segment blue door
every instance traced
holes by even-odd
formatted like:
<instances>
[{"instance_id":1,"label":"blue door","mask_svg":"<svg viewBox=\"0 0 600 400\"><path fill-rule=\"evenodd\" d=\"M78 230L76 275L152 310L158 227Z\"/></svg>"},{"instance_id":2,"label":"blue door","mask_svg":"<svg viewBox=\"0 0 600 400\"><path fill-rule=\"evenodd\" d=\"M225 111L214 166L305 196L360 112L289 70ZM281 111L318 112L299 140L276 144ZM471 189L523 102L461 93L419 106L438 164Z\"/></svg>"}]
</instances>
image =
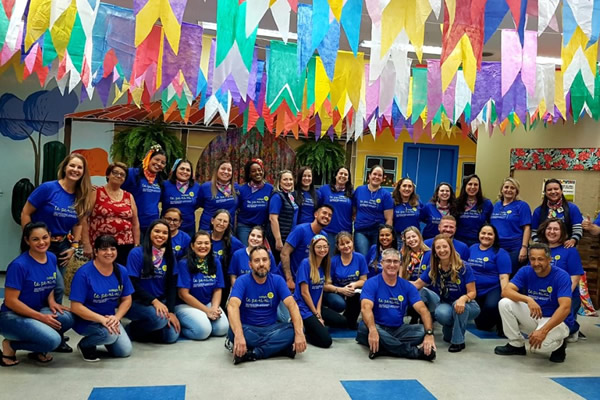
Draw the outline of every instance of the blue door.
<instances>
[{"instance_id":1,"label":"blue door","mask_svg":"<svg viewBox=\"0 0 600 400\"><path fill-rule=\"evenodd\" d=\"M428 202L431 198L437 185L441 182L446 182L455 188L458 158L458 146L416 144L404 143L402 176L411 178L415 184L417 193L423 203Z\"/></svg>"}]
</instances>

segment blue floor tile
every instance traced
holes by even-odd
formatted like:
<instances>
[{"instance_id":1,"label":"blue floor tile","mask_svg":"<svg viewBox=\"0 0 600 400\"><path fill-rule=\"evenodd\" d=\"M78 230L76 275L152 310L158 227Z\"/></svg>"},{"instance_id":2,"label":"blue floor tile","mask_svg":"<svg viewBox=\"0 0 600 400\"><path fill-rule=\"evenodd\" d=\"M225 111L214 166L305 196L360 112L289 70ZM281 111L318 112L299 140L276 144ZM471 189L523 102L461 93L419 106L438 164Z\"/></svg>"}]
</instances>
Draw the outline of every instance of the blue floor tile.
<instances>
[{"instance_id":1,"label":"blue floor tile","mask_svg":"<svg viewBox=\"0 0 600 400\"><path fill-rule=\"evenodd\" d=\"M355 330L345 329L333 328L329 328L329 332L332 338L352 338L352 339L356 338L357 331Z\"/></svg>"},{"instance_id":2,"label":"blue floor tile","mask_svg":"<svg viewBox=\"0 0 600 400\"><path fill-rule=\"evenodd\" d=\"M91 393L88 400L145 400L150 399L173 400L185 400L185 385L175 385L173 386L156 386L134 387L116 387L94 388Z\"/></svg>"},{"instance_id":3,"label":"blue floor tile","mask_svg":"<svg viewBox=\"0 0 600 400\"><path fill-rule=\"evenodd\" d=\"M558 383L573 392L581 396L586 399L598 399L600 396L600 377L571 377L567 378L550 378L554 381Z\"/></svg>"},{"instance_id":4,"label":"blue floor tile","mask_svg":"<svg viewBox=\"0 0 600 400\"><path fill-rule=\"evenodd\" d=\"M427 400L432 399L436 399L425 387L416 380L366 380L362 381L340 381L352 400L358 400L383 399L389 400L412 399Z\"/></svg>"},{"instance_id":5,"label":"blue floor tile","mask_svg":"<svg viewBox=\"0 0 600 400\"><path fill-rule=\"evenodd\" d=\"M487 332L489 331L483 331L476 328L474 324L469 324L467 327L467 331L468 331L474 335L481 339L500 339L500 338L496 333L495 331Z\"/></svg>"}]
</instances>

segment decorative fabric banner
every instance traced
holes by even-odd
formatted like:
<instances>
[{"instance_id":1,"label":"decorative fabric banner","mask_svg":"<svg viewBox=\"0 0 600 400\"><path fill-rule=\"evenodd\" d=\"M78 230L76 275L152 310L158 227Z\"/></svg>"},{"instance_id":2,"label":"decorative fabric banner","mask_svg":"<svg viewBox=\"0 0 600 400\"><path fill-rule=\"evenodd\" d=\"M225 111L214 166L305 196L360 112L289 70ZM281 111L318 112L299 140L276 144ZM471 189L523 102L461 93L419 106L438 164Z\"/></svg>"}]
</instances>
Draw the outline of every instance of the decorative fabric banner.
<instances>
[{"instance_id":1,"label":"decorative fabric banner","mask_svg":"<svg viewBox=\"0 0 600 400\"><path fill-rule=\"evenodd\" d=\"M275 41L271 41L270 56L268 66L268 74L266 102L267 106L272 110L277 109L284 100L287 105L294 113L298 112L302 103L302 99L304 80L298 76L297 57L296 58L297 48L296 44L288 43L287 45L281 42Z\"/></svg>"},{"instance_id":2,"label":"decorative fabric banner","mask_svg":"<svg viewBox=\"0 0 600 400\"><path fill-rule=\"evenodd\" d=\"M381 48L380 53L382 57L389 49L397 36L404 28L415 50L419 62L422 59L425 28L425 23L432 11L431 6L428 1L414 0L391 0L383 10L381 18Z\"/></svg>"},{"instance_id":3,"label":"decorative fabric banner","mask_svg":"<svg viewBox=\"0 0 600 400\"><path fill-rule=\"evenodd\" d=\"M561 68L564 74L563 81L563 87L565 95L571 87L576 75L581 71L583 80L590 94L594 95L594 83L595 79L598 49L598 42L586 48L588 40L581 28L576 27L571 39L567 45L563 47L561 52L562 62Z\"/></svg>"},{"instance_id":4,"label":"decorative fabric banner","mask_svg":"<svg viewBox=\"0 0 600 400\"><path fill-rule=\"evenodd\" d=\"M538 36L544 32L548 26L552 27L551 22L553 19L560 0L538 0Z\"/></svg>"},{"instance_id":5,"label":"decorative fabric banner","mask_svg":"<svg viewBox=\"0 0 600 400\"><path fill-rule=\"evenodd\" d=\"M136 16L135 45L137 46L147 37L156 21L160 19L165 35L171 46L175 54L178 54L182 22L187 0L134 0L133 5L133 9Z\"/></svg>"},{"instance_id":6,"label":"decorative fabric banner","mask_svg":"<svg viewBox=\"0 0 600 400\"><path fill-rule=\"evenodd\" d=\"M524 84L530 96L534 95L536 84L536 65L537 43L537 36L535 31L525 31L524 38L523 48L521 45L519 34L516 30L502 30L502 40L501 44L502 58L502 95L504 96L512 85L518 73L521 72L521 76Z\"/></svg>"},{"instance_id":7,"label":"decorative fabric banner","mask_svg":"<svg viewBox=\"0 0 600 400\"><path fill-rule=\"evenodd\" d=\"M362 12L362 0L347 0L343 7L340 22L346 35L349 45L355 56L356 56L358 51ZM300 34L300 29L297 30Z\"/></svg>"}]
</instances>

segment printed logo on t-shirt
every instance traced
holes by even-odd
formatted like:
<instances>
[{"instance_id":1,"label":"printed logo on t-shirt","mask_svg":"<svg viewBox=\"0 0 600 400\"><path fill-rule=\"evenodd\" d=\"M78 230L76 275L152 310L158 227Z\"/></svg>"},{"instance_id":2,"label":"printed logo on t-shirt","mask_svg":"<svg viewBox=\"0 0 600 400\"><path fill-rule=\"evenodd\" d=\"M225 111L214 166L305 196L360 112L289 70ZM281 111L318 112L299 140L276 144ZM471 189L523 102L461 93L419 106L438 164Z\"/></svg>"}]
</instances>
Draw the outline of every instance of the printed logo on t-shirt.
<instances>
[{"instance_id":1,"label":"printed logo on t-shirt","mask_svg":"<svg viewBox=\"0 0 600 400\"><path fill-rule=\"evenodd\" d=\"M221 256L223 255L223 250L221 249L222 250L218 250L217 253L220 257Z\"/></svg>"},{"instance_id":2,"label":"printed logo on t-shirt","mask_svg":"<svg viewBox=\"0 0 600 400\"><path fill-rule=\"evenodd\" d=\"M548 286L546 290L547 290L548 293L552 293L553 289L552 286Z\"/></svg>"},{"instance_id":3,"label":"printed logo on t-shirt","mask_svg":"<svg viewBox=\"0 0 600 400\"><path fill-rule=\"evenodd\" d=\"M190 198L191 197L194 197L194 192L193 191L189 193Z\"/></svg>"},{"instance_id":4,"label":"printed logo on t-shirt","mask_svg":"<svg viewBox=\"0 0 600 400\"><path fill-rule=\"evenodd\" d=\"M457 279L456 284L459 285L461 284L461 280L459 279Z\"/></svg>"},{"instance_id":5,"label":"printed logo on t-shirt","mask_svg":"<svg viewBox=\"0 0 600 400\"><path fill-rule=\"evenodd\" d=\"M398 298L399 301L402 302L404 301L404 297L401 295L399 295Z\"/></svg>"},{"instance_id":6,"label":"printed logo on t-shirt","mask_svg":"<svg viewBox=\"0 0 600 400\"><path fill-rule=\"evenodd\" d=\"M555 255L554 259L556 260L560 260L561 256L559 255Z\"/></svg>"},{"instance_id":7,"label":"printed logo on t-shirt","mask_svg":"<svg viewBox=\"0 0 600 400\"><path fill-rule=\"evenodd\" d=\"M484 257L483 260L484 262L488 262L489 260L489 258L488 257Z\"/></svg>"},{"instance_id":8,"label":"printed logo on t-shirt","mask_svg":"<svg viewBox=\"0 0 600 400\"><path fill-rule=\"evenodd\" d=\"M269 299L273 299L274 295L273 292L268 292L267 296Z\"/></svg>"},{"instance_id":9,"label":"printed logo on t-shirt","mask_svg":"<svg viewBox=\"0 0 600 400\"><path fill-rule=\"evenodd\" d=\"M418 208L414 207L411 209L416 212L418 210L416 209Z\"/></svg>"},{"instance_id":10,"label":"printed logo on t-shirt","mask_svg":"<svg viewBox=\"0 0 600 400\"><path fill-rule=\"evenodd\" d=\"M263 200L264 198L264 201L268 201L269 200L269 196L264 196Z\"/></svg>"},{"instance_id":11,"label":"printed logo on t-shirt","mask_svg":"<svg viewBox=\"0 0 600 400\"><path fill-rule=\"evenodd\" d=\"M355 276L359 276L360 274L361 273L357 270L355 273Z\"/></svg>"},{"instance_id":12,"label":"printed logo on t-shirt","mask_svg":"<svg viewBox=\"0 0 600 400\"><path fill-rule=\"evenodd\" d=\"M162 269L165 273L167 271L167 267L168 266L164 265L163 264Z\"/></svg>"},{"instance_id":13,"label":"printed logo on t-shirt","mask_svg":"<svg viewBox=\"0 0 600 400\"><path fill-rule=\"evenodd\" d=\"M427 269L427 265L423 264L421 267L422 270L426 270Z\"/></svg>"},{"instance_id":14,"label":"printed logo on t-shirt","mask_svg":"<svg viewBox=\"0 0 600 400\"><path fill-rule=\"evenodd\" d=\"M506 212L507 214L511 214L512 212L512 210L507 210Z\"/></svg>"},{"instance_id":15,"label":"printed logo on t-shirt","mask_svg":"<svg viewBox=\"0 0 600 400\"><path fill-rule=\"evenodd\" d=\"M176 251L180 251L181 250L181 246L180 245L176 245L175 248Z\"/></svg>"},{"instance_id":16,"label":"printed logo on t-shirt","mask_svg":"<svg viewBox=\"0 0 600 400\"><path fill-rule=\"evenodd\" d=\"M379 203L377 204L381 203L381 199L377 198L379 199L376 199L376 203Z\"/></svg>"}]
</instances>

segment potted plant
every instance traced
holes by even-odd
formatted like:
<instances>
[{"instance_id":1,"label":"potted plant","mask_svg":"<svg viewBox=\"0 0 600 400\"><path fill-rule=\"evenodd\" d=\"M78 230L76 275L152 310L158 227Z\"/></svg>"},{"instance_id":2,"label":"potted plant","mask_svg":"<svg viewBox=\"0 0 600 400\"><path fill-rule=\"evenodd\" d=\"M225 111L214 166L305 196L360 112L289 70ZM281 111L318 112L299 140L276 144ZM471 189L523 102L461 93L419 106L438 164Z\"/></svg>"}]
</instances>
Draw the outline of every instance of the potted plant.
<instances>
[{"instance_id":1,"label":"potted plant","mask_svg":"<svg viewBox=\"0 0 600 400\"><path fill-rule=\"evenodd\" d=\"M296 164L297 168L303 166L310 166L313 172L315 184L324 184L332 181L336 169L340 166L345 165L345 151L342 146L333 141L324 138L317 141L311 140L305 141L296 151Z\"/></svg>"}]
</instances>

